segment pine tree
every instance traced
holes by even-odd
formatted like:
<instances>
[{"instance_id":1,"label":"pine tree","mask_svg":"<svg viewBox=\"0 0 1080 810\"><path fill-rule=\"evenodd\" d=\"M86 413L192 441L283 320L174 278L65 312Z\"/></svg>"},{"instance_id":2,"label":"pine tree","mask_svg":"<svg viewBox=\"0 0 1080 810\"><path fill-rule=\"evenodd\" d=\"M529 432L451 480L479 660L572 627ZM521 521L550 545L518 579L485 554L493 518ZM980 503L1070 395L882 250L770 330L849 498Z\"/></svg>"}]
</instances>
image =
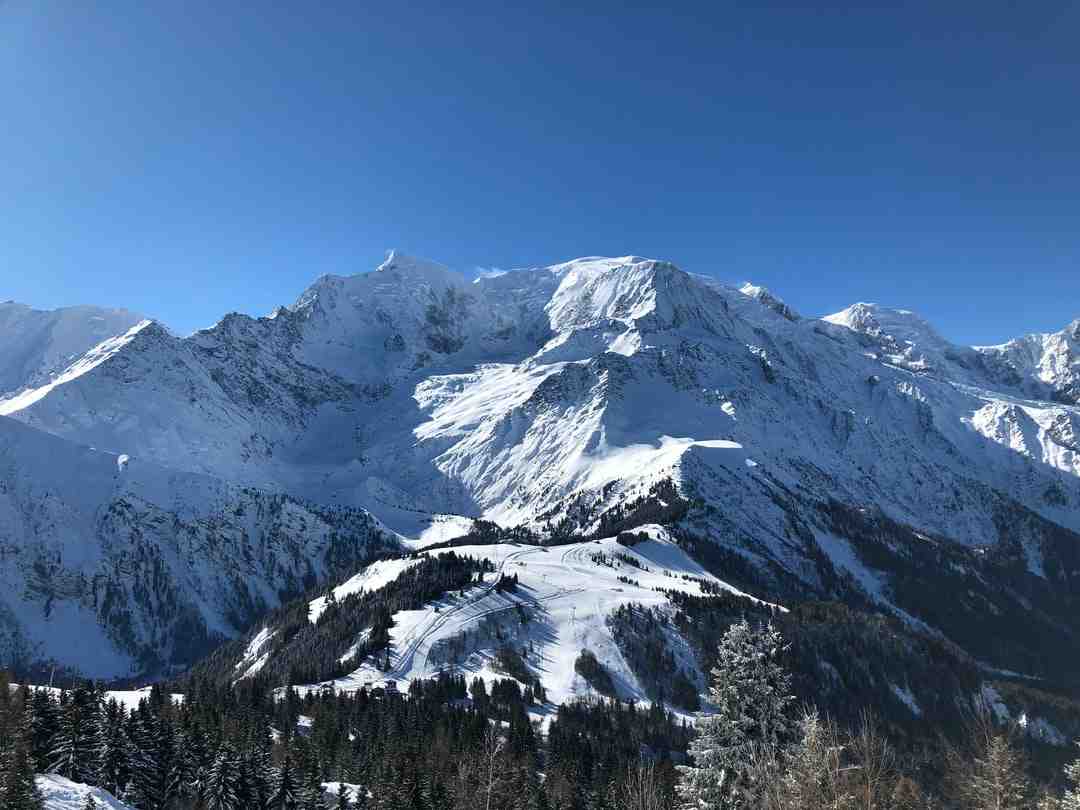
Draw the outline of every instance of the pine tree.
<instances>
[{"instance_id":1,"label":"pine tree","mask_svg":"<svg viewBox=\"0 0 1080 810\"><path fill-rule=\"evenodd\" d=\"M712 671L713 682L709 699L715 708L715 714L700 716L698 734L688 747L695 765L680 767L679 793L687 807L722 810L738 806L746 787L744 778L755 756L762 756L764 752L776 752L792 736L793 724L790 715L793 700L790 679L778 660L786 650L781 634L771 624L759 631L744 620L730 626L718 647L718 662Z\"/></svg>"},{"instance_id":2,"label":"pine tree","mask_svg":"<svg viewBox=\"0 0 1080 810\"><path fill-rule=\"evenodd\" d=\"M275 789L270 801L270 807L274 810L295 810L298 806L297 797L298 791L293 767L290 756L286 755L276 783Z\"/></svg>"},{"instance_id":3,"label":"pine tree","mask_svg":"<svg viewBox=\"0 0 1080 810\"><path fill-rule=\"evenodd\" d=\"M14 701L10 718L13 728L10 734L10 744L6 745L6 750L0 751L0 808L7 810L43 810L43 801L35 782L34 763L32 755L32 725L30 714L20 701Z\"/></svg>"},{"instance_id":4,"label":"pine tree","mask_svg":"<svg viewBox=\"0 0 1080 810\"><path fill-rule=\"evenodd\" d=\"M96 737L94 741L96 772L94 782L115 795L120 795L122 789L126 784L129 776L127 744L124 735L124 708L113 698L102 706Z\"/></svg>"},{"instance_id":5,"label":"pine tree","mask_svg":"<svg viewBox=\"0 0 1080 810\"><path fill-rule=\"evenodd\" d=\"M804 714L799 722L800 739L784 752L782 758L773 751L758 751L754 761L755 768L752 775L755 797L763 806L810 808L838 808L846 806L843 801L847 793L842 781L843 771L841 757L843 750L836 728L830 723L821 719L814 709Z\"/></svg>"},{"instance_id":6,"label":"pine tree","mask_svg":"<svg viewBox=\"0 0 1080 810\"><path fill-rule=\"evenodd\" d=\"M98 810L98 806L97 803L93 797L93 795L88 793L86 797L86 801L83 806L82 810Z\"/></svg>"},{"instance_id":7,"label":"pine tree","mask_svg":"<svg viewBox=\"0 0 1080 810\"><path fill-rule=\"evenodd\" d=\"M207 810L235 810L240 806L238 801L239 783L239 761L231 748L227 743L222 746L209 769L203 793L203 800Z\"/></svg>"},{"instance_id":8,"label":"pine tree","mask_svg":"<svg viewBox=\"0 0 1080 810\"><path fill-rule=\"evenodd\" d=\"M368 810L370 804L366 787L360 785L357 789L353 798L353 810ZM450 807L449 803L446 807Z\"/></svg>"},{"instance_id":9,"label":"pine tree","mask_svg":"<svg viewBox=\"0 0 1080 810\"><path fill-rule=\"evenodd\" d=\"M442 781L437 775L433 774L430 779L427 795L428 805L432 808L441 808L450 806L450 797Z\"/></svg>"},{"instance_id":10,"label":"pine tree","mask_svg":"<svg viewBox=\"0 0 1080 810\"><path fill-rule=\"evenodd\" d=\"M260 726L256 726L248 735L249 741L241 761L241 797L246 807L261 808L268 808L275 782L275 774L270 760L269 739Z\"/></svg>"},{"instance_id":11,"label":"pine tree","mask_svg":"<svg viewBox=\"0 0 1080 810\"><path fill-rule=\"evenodd\" d=\"M98 709L95 692L84 686L78 686L61 706L59 727L51 740L48 770L77 782L86 783L96 778L96 752L95 745L98 734Z\"/></svg>"},{"instance_id":12,"label":"pine tree","mask_svg":"<svg viewBox=\"0 0 1080 810\"><path fill-rule=\"evenodd\" d=\"M131 776L125 792L128 802L143 810L160 810L166 806L175 794L178 785L175 753L173 747L175 742L171 725L166 718L155 713L148 701L143 701L127 723L128 758Z\"/></svg>"},{"instance_id":13,"label":"pine tree","mask_svg":"<svg viewBox=\"0 0 1080 810\"><path fill-rule=\"evenodd\" d=\"M350 799L350 793L348 789L343 783L339 783L339 790L336 804L335 806L336 810L353 810L353 805Z\"/></svg>"},{"instance_id":14,"label":"pine tree","mask_svg":"<svg viewBox=\"0 0 1080 810\"><path fill-rule=\"evenodd\" d=\"M31 747L36 772L48 771L52 740L59 729L59 709L55 697L47 689L33 689L30 702L31 724Z\"/></svg>"},{"instance_id":15,"label":"pine tree","mask_svg":"<svg viewBox=\"0 0 1080 810\"><path fill-rule=\"evenodd\" d=\"M16 711L15 705L17 696L11 689L10 680L8 674L0 669L0 751L6 751L13 743L17 726L14 715ZM17 701L21 704L25 703L24 697L19 697Z\"/></svg>"},{"instance_id":16,"label":"pine tree","mask_svg":"<svg viewBox=\"0 0 1080 810\"><path fill-rule=\"evenodd\" d=\"M317 769L313 768L308 771L302 790L298 798L298 804L299 810L325 810L324 793Z\"/></svg>"}]
</instances>

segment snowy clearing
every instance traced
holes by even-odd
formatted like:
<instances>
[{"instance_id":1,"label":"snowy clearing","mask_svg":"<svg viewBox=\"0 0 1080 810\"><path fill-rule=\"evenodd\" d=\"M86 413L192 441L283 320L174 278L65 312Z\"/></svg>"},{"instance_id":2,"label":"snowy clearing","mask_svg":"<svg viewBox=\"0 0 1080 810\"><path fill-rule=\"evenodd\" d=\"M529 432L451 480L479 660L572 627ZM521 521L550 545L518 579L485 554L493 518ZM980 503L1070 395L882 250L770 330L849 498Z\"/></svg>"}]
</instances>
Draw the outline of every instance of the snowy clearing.
<instances>
[{"instance_id":1,"label":"snowy clearing","mask_svg":"<svg viewBox=\"0 0 1080 810\"><path fill-rule=\"evenodd\" d=\"M55 774L36 776L36 783L43 796L45 810L85 810L88 797L92 797L100 810L134 810L130 806L121 802L106 790L75 782Z\"/></svg>"}]
</instances>

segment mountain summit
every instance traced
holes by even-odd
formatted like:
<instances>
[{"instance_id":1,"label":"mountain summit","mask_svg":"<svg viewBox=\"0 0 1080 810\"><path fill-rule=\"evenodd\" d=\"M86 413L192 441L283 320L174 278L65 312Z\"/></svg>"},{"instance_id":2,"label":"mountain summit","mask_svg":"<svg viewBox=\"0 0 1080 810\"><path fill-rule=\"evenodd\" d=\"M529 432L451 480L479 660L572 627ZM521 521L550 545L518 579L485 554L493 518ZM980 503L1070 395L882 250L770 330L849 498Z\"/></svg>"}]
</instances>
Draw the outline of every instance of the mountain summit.
<instances>
[{"instance_id":1,"label":"mountain summit","mask_svg":"<svg viewBox=\"0 0 1080 810\"><path fill-rule=\"evenodd\" d=\"M704 560L721 561L764 598L858 598L935 633L961 635L928 606L928 593L988 548L997 568L981 575L987 590L954 610L951 621L992 610L1013 617L1035 598L1048 626L1068 619L1080 519L1080 424L1076 327L988 348L954 346L913 313L862 303L820 320L801 317L772 293L749 284L737 290L653 259L588 257L550 266L489 274L470 282L442 265L393 253L374 273L321 277L291 305L261 319L235 314L182 340L154 323L131 323L43 381L33 370L6 384L20 394L0 404L8 434L0 485L18 493L35 484L50 493L49 520L34 512L32 494L6 498L0 532L21 538L17 558L0 557L9 588L0 598L0 623L27 648L62 657L44 642L60 616L98 623L113 650L100 669L122 671L184 663L176 638L235 636L252 615L380 550L424 544L477 524L546 540L607 537L655 523ZM178 610L212 592L215 610L182 608L190 628L159 643L133 630L165 609L136 603L125 625L101 601L100 592L57 583L106 581L132 550L137 535L142 553L168 560L169 605ZM196 564L191 532L234 552L284 531L271 504L283 503L322 540L291 542L237 570L228 584ZM963 637L971 654L1003 668L1024 666L1025 638L997 647ZM60 471L26 460L38 446L56 458L79 457ZM932 548L943 570L913 576L909 568ZM168 518L184 535L151 533L143 521ZM50 560L51 580L31 576L40 560ZM117 535L117 509L128 527Z\"/></svg>"}]
</instances>

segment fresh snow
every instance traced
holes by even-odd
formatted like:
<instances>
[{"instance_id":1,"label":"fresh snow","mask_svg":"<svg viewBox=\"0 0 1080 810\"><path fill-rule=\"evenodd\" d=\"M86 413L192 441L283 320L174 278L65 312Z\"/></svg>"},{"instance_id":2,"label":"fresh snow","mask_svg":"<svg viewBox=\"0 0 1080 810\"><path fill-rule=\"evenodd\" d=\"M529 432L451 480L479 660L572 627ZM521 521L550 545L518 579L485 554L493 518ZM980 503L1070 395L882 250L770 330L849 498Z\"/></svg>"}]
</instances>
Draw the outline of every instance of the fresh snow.
<instances>
[{"instance_id":1,"label":"fresh snow","mask_svg":"<svg viewBox=\"0 0 1080 810\"><path fill-rule=\"evenodd\" d=\"M7 549L0 557L0 664L14 647L27 650L40 660L61 662L88 677L106 678L139 675L135 664L142 653L152 651L169 660L174 621L183 611L204 622L208 631L228 639L244 629L233 624L245 600L259 598L268 607L277 606L282 588L294 587L308 571L326 577L324 554L339 531L366 541L373 552L401 548L396 539L365 513L352 510L324 511L277 494L261 492L211 477L171 470L137 458L128 458L71 443L0 416L0 543ZM163 616L153 614L158 598L135 600L136 589L146 596L149 582L168 589L177 604ZM129 615L118 608L110 615L123 627L101 622L96 606L94 588L132 610ZM243 595L235 590L238 575L246 585Z\"/></svg>"},{"instance_id":2,"label":"fresh snow","mask_svg":"<svg viewBox=\"0 0 1080 810\"><path fill-rule=\"evenodd\" d=\"M133 340L138 333L152 323L147 320L142 320L124 333L106 340L88 351L68 368L47 383L36 388L32 388L5 400L0 400L0 415L8 415L25 409L44 398L57 389L91 371L115 355Z\"/></svg>"},{"instance_id":3,"label":"fresh snow","mask_svg":"<svg viewBox=\"0 0 1080 810\"><path fill-rule=\"evenodd\" d=\"M340 601L352 594L367 591L374 591L395 580L406 570L418 564L419 560L414 558L392 559L375 562L353 577L333 589L335 599ZM315 624L326 608L327 596L314 599L309 606L309 620Z\"/></svg>"},{"instance_id":4,"label":"fresh snow","mask_svg":"<svg viewBox=\"0 0 1080 810\"><path fill-rule=\"evenodd\" d=\"M474 525L476 520L457 515L436 514L431 516L430 524L421 528L416 539L411 541L405 540L414 549L421 549L467 535Z\"/></svg>"},{"instance_id":5,"label":"fresh snow","mask_svg":"<svg viewBox=\"0 0 1080 810\"><path fill-rule=\"evenodd\" d=\"M240 679L254 676L259 672L269 659L270 651L267 646L277 633L263 627L249 643L242 658L237 664L235 668L239 674Z\"/></svg>"},{"instance_id":6,"label":"fresh snow","mask_svg":"<svg viewBox=\"0 0 1080 810\"><path fill-rule=\"evenodd\" d=\"M43 797L45 810L84 810L88 797L92 797L98 810L135 810L117 799L110 793L104 789L75 782L55 774L36 776L36 783Z\"/></svg>"},{"instance_id":7,"label":"fresh snow","mask_svg":"<svg viewBox=\"0 0 1080 810\"><path fill-rule=\"evenodd\" d=\"M151 690L150 686L138 689L130 690L108 690L104 692L104 701L116 700L119 705L123 706L126 711L130 712L136 709L141 701L150 697ZM60 686L29 685L29 689L46 691L51 693L58 698L63 690ZM178 703L183 702L185 695L173 692L170 696L173 702ZM18 684L10 684L10 690L15 691L22 687Z\"/></svg>"},{"instance_id":8,"label":"fresh snow","mask_svg":"<svg viewBox=\"0 0 1080 810\"><path fill-rule=\"evenodd\" d=\"M46 311L37 310L14 302L2 302L0 306L0 372L0 401L10 398L25 388L37 387L57 375L91 349L102 342L122 334L142 320L141 316L124 310L82 306Z\"/></svg>"},{"instance_id":9,"label":"fresh snow","mask_svg":"<svg viewBox=\"0 0 1080 810\"><path fill-rule=\"evenodd\" d=\"M364 796L371 798L371 793L357 784L341 782L323 782L322 787L323 791L333 797L339 796L343 787L348 793L350 798L354 803L360 790L364 790Z\"/></svg>"},{"instance_id":10,"label":"fresh snow","mask_svg":"<svg viewBox=\"0 0 1080 810\"><path fill-rule=\"evenodd\" d=\"M498 642L488 636L470 643L465 659L455 662L448 658L449 645L462 634L495 627L518 649L531 648L528 664L542 679L554 705L590 691L573 666L582 649L590 649L612 674L622 697L648 703L648 699L620 654L606 621L619 605L637 604L671 610L669 601L659 588L703 595L701 583L706 581L738 595L746 595L704 570L673 542L664 528L650 525L639 530L650 538L628 548L611 539L551 547L504 544L469 546L432 550L430 554L452 553L491 561L498 571L462 595L454 593L422 609L397 612L392 619L390 671L384 673L368 662L344 678L311 687L331 686L337 690L352 691L390 679L405 681L433 676L443 670L459 671L490 681L506 676L493 667ZM673 651L688 672L698 672L694 657L677 636L671 639ZM493 589L500 575L518 576L518 590L498 593ZM361 574L382 581L387 569L380 562ZM603 554L615 567L594 562L593 556ZM616 553L634 559L641 568L616 559ZM528 621L522 626L519 608L527 613Z\"/></svg>"},{"instance_id":11,"label":"fresh snow","mask_svg":"<svg viewBox=\"0 0 1080 810\"><path fill-rule=\"evenodd\" d=\"M230 638L238 587L270 608L309 564L323 580L326 542L369 514L371 544L389 552L431 546L467 533L477 518L544 533L562 522L583 535L597 531L613 510L672 489L711 508L693 514L692 531L818 589L813 551L791 541L792 517L809 519L827 498L876 510L927 535L981 548L1003 537L999 508L1013 503L1064 529L1080 530L1080 323L990 348L953 345L916 313L863 303L822 319L802 318L770 291L750 284L737 288L643 257L587 257L545 267L501 271L471 281L437 263L393 253L373 273L318 278L294 303L258 320L234 313L182 340L155 323L114 323L72 358L50 348L0 386L0 472L0 542L12 537L16 555L0 555L0 654L25 639L37 653L100 675L127 674L137 655L116 645L114 628L102 627L80 582L116 570L133 544L164 561L170 580L211 632ZM817 545L874 599L888 606L890 575L864 566L851 549L814 524ZM267 558L250 565L241 550L257 548L261 538L275 538L277 557L296 564L288 574L273 571ZM1046 576L1040 541L1030 530L1018 538L1030 573ZM6 333L0 310L0 337L46 348L24 319ZM34 577L38 558L62 560L40 595ZM157 616L141 609L134 618L142 640L154 638ZM237 676L256 671L269 645L250 655ZM432 620L399 616L401 629Z\"/></svg>"}]
</instances>

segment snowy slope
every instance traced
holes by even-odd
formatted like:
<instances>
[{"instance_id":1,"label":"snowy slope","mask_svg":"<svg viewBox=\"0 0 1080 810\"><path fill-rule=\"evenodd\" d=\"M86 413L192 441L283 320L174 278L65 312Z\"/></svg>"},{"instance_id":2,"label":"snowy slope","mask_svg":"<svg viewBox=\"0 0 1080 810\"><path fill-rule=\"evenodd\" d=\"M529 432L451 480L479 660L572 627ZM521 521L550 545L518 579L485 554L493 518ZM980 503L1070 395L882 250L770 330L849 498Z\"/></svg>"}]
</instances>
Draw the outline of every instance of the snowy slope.
<instances>
[{"instance_id":1,"label":"snowy slope","mask_svg":"<svg viewBox=\"0 0 1080 810\"><path fill-rule=\"evenodd\" d=\"M46 383L100 342L124 333L143 319L139 316L125 310L83 306L46 311L36 310L24 305L9 301L0 303L0 402L24 389L38 387Z\"/></svg>"},{"instance_id":2,"label":"snowy slope","mask_svg":"<svg viewBox=\"0 0 1080 810\"><path fill-rule=\"evenodd\" d=\"M397 540L363 511L316 507L279 494L267 493L196 474L171 471L154 464L77 445L0 417L0 656L6 661L54 660L96 677L131 675L189 663L216 640L237 635L255 615L279 603L283 593L295 593L331 575L338 576L376 553L397 547Z\"/></svg>"},{"instance_id":3,"label":"snowy slope","mask_svg":"<svg viewBox=\"0 0 1080 810\"><path fill-rule=\"evenodd\" d=\"M705 583L738 595L747 595L714 577L677 547L662 526L644 526L640 532L650 538L627 549L612 538L549 548L506 544L456 547L454 553L493 562L497 572L486 584L448 596L419 610L400 611L392 617L390 670L384 672L369 661L346 677L318 686L350 691L391 679L406 681L450 670L491 680L507 676L494 665L496 652L501 645L528 649L527 663L533 675L541 678L554 705L591 692L587 683L575 671L574 664L583 649L592 651L613 677L620 697L648 703L648 697L621 653L607 621L616 608L632 604L671 610L665 589L702 596ZM373 591L417 559L377 563L360 574L355 582L337 591L340 598L364 584ZM691 652L674 636L671 646L685 669L701 678ZM499 574L518 577L518 588L501 592L494 587ZM322 598L311 603L311 618L315 621L325 605ZM266 638L271 631L264 629L255 638ZM443 554L447 549L427 553Z\"/></svg>"},{"instance_id":4,"label":"snowy slope","mask_svg":"<svg viewBox=\"0 0 1080 810\"><path fill-rule=\"evenodd\" d=\"M130 806L121 802L105 789L74 782L56 774L49 774L36 776L36 783L44 801L45 810L86 810L88 797L92 799L99 810L134 810Z\"/></svg>"},{"instance_id":5,"label":"snowy slope","mask_svg":"<svg viewBox=\"0 0 1080 810\"><path fill-rule=\"evenodd\" d=\"M141 689L125 690L107 690L103 693L105 702L114 700L128 712L136 710L141 702L150 698L151 692L151 687L145 687ZM29 685L25 687L37 691L48 691L59 701L64 691L62 687L37 685ZM173 693L170 698L175 702L180 703L185 699L183 694ZM21 684L8 684L12 692L24 688Z\"/></svg>"},{"instance_id":6,"label":"snowy slope","mask_svg":"<svg viewBox=\"0 0 1080 810\"><path fill-rule=\"evenodd\" d=\"M549 536L602 536L662 519L738 557L781 592L836 596L847 587L907 617L893 586L897 571L877 569L841 530L835 505L872 512L941 542L1017 554L1021 576L1063 598L1072 593L1070 540L1080 528L1080 412L1071 393L1076 379L1076 324L1055 335L1030 336L999 347L955 347L913 312L862 303L822 320L802 318L773 293L751 285L732 287L641 257L591 257L468 281L439 264L394 254L372 273L319 279L292 305L259 320L231 314L212 328L180 340L155 323L142 324L94 349L59 376L0 406L11 418L49 434L229 487L258 487L337 509L365 509L418 547L452 538L480 519ZM95 519L84 509L70 518L72 526ZM52 542L61 528L40 531ZM248 668L263 654L254 648Z\"/></svg>"},{"instance_id":7,"label":"snowy slope","mask_svg":"<svg viewBox=\"0 0 1080 810\"><path fill-rule=\"evenodd\" d=\"M880 360L920 373L925 373L1037 400L1050 400L1073 405L1080 404L1080 318L1058 332L1027 335L997 346L966 347L953 344L941 337L931 325L914 313L870 303L858 303L840 312L827 316L823 320L846 327L869 339L868 345Z\"/></svg>"},{"instance_id":8,"label":"snowy slope","mask_svg":"<svg viewBox=\"0 0 1080 810\"><path fill-rule=\"evenodd\" d=\"M999 346L977 347L977 351L1000 370L999 375L1008 378L1014 375L1025 381L1032 381L1027 388L1037 396L1048 389L1053 399L1065 402L1080 405L1080 318L1055 333L1031 334Z\"/></svg>"}]
</instances>

